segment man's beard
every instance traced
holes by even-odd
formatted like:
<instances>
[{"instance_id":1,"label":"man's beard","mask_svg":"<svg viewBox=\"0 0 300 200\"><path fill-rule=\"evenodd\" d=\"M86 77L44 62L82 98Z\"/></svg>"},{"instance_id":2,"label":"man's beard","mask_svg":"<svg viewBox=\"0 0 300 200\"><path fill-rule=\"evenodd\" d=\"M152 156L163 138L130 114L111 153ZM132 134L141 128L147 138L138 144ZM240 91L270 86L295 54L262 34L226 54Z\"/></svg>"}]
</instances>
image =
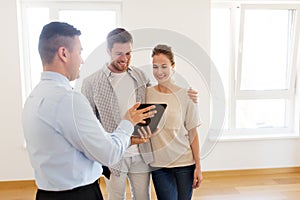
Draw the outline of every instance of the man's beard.
<instances>
[{"instance_id":1,"label":"man's beard","mask_svg":"<svg viewBox=\"0 0 300 200\"><path fill-rule=\"evenodd\" d=\"M117 62L113 62L110 64L112 67L112 68L119 72L123 72L127 70L128 68L128 64L127 62L125 67L123 67L119 66Z\"/></svg>"}]
</instances>

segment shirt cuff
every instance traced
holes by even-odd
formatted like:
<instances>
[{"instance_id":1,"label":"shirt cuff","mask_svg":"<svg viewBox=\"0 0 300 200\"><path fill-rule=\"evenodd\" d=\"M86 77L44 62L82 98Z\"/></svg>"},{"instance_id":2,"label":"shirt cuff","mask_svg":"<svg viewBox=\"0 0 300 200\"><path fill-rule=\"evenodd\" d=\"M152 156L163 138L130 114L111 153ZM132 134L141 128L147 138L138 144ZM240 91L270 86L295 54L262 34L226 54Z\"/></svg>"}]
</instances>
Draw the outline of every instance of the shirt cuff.
<instances>
[{"instance_id":1,"label":"shirt cuff","mask_svg":"<svg viewBox=\"0 0 300 200\"><path fill-rule=\"evenodd\" d=\"M133 125L130 121L126 120L121 120L120 125L119 123L119 128L126 134L129 136L131 136L134 130L134 126Z\"/></svg>"}]
</instances>

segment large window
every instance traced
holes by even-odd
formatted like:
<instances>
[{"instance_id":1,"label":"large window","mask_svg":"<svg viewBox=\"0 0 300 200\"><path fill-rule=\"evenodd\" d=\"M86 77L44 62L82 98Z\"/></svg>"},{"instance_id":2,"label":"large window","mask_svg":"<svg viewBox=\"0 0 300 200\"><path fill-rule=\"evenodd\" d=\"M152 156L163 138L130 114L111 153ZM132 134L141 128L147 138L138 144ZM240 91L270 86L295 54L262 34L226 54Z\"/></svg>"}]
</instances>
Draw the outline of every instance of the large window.
<instances>
[{"instance_id":1,"label":"large window","mask_svg":"<svg viewBox=\"0 0 300 200\"><path fill-rule=\"evenodd\" d=\"M299 16L300 7L295 5L245 4L230 3L222 4L212 4L211 17L211 56L222 78L226 96L226 116L224 128L226 133L238 135L244 134L261 135L270 135L276 133L290 135L298 130L299 126L299 110L296 109L298 102L296 102L296 81L298 64L299 28L300 23Z\"/></svg>"},{"instance_id":2,"label":"large window","mask_svg":"<svg viewBox=\"0 0 300 200\"><path fill-rule=\"evenodd\" d=\"M32 89L39 81L42 70L42 66L38 51L38 38L43 26L51 21L60 21L67 22L73 25L77 28L81 30L82 34L80 37L83 48L82 57L84 59L99 45L105 41L107 33L119 25L120 17L120 3L113 4L83 1L82 2L58 1L54 2L44 1L29 1L23 0L21 3L21 11L20 20L22 27L22 40L23 52L20 53L23 55L23 65L21 65L21 69L23 82L23 100L25 99Z\"/></svg>"}]
</instances>

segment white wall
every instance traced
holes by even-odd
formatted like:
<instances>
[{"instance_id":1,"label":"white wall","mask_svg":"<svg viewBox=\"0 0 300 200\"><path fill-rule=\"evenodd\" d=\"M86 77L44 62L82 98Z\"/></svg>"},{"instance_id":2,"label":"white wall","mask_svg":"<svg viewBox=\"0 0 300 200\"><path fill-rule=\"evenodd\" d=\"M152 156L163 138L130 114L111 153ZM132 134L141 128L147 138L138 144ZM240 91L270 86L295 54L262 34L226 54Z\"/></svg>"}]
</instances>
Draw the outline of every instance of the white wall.
<instances>
[{"instance_id":1,"label":"white wall","mask_svg":"<svg viewBox=\"0 0 300 200\"><path fill-rule=\"evenodd\" d=\"M21 110L22 110L20 73L17 27L16 2L11 0L2 0L0 10L1 33L0 42L1 46L0 51L0 65L2 69L0 76L0 88L2 92L0 100L0 159L0 181L9 180L33 179L33 173L25 150L23 147L23 136L21 124ZM176 31L189 37L200 45L206 50L209 51L209 0L204 0L200 1L196 0L180 1L182 0L155 0L151 1L145 0L124 0L122 4L122 25L130 30L141 28L162 28ZM283 167L296 166L300 166L300 156L296 156L300 149L300 141L296 139L282 139L278 140L255 140L243 141L219 142L214 149L202 162L204 170L208 171L212 170L262 168ZM207 102L208 98L202 100L200 96L200 102Z\"/></svg>"},{"instance_id":2,"label":"white wall","mask_svg":"<svg viewBox=\"0 0 300 200\"><path fill-rule=\"evenodd\" d=\"M23 136L21 124L21 112L22 108L21 93L19 56L17 24L16 5L16 1L6 0L1 1L0 14L1 33L0 42L1 45L0 50L0 65L2 69L0 75L0 89L2 93L0 100L0 157L1 158L0 165L0 180L4 180L25 179L32 178L33 175L30 164L27 157L27 154L23 147Z\"/></svg>"},{"instance_id":3,"label":"white wall","mask_svg":"<svg viewBox=\"0 0 300 200\"><path fill-rule=\"evenodd\" d=\"M197 42L204 48L208 51L209 43L209 14L210 0L189 0L185 1L179 0L156 0L150 1L142 0L123 0L123 14L122 25L128 28L129 30L141 28L160 28L167 29L178 32L187 36L191 38L196 42Z\"/></svg>"}]
</instances>

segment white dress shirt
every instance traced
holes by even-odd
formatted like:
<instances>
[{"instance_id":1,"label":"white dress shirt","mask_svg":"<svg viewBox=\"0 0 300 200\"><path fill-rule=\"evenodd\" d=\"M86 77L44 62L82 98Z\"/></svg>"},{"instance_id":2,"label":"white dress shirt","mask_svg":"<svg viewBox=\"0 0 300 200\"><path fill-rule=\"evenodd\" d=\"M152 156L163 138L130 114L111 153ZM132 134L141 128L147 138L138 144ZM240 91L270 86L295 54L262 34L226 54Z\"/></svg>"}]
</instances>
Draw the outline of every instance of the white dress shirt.
<instances>
[{"instance_id":1,"label":"white dress shirt","mask_svg":"<svg viewBox=\"0 0 300 200\"><path fill-rule=\"evenodd\" d=\"M23 127L29 156L35 173L36 183L39 189L54 191L58 191L67 190L92 183L99 178L102 173L102 164L109 166L119 161L130 144L130 137L133 131L133 127L132 123L126 120L122 120L116 130L112 133L107 133L97 119L92 110L90 104L84 96L77 92L73 91L67 78L55 72L43 72L40 82L30 95L26 101L23 112Z\"/></svg>"}]
</instances>

